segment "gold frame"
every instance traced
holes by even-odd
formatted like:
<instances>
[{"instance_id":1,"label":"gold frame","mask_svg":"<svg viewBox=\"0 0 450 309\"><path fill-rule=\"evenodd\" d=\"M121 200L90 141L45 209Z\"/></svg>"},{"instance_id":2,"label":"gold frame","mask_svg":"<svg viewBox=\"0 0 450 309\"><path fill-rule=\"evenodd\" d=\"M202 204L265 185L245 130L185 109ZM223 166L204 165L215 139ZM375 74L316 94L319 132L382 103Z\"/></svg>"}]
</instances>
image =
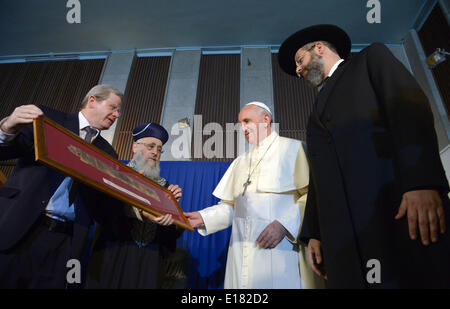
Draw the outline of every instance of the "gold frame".
<instances>
[{"instance_id":1,"label":"gold frame","mask_svg":"<svg viewBox=\"0 0 450 309\"><path fill-rule=\"evenodd\" d=\"M146 211L155 216L160 216L165 214L154 209L148 205L131 198L122 193L118 190L115 190L84 175L79 171L73 169L53 159L49 158L47 151L47 144L44 127L50 126L71 138L77 143L94 151L106 160L121 167L138 178L145 185L149 187L153 190L163 191L168 193L168 199L178 210L180 217L184 219L184 222L174 218L174 224L182 228L192 232L194 231L178 203L170 191L147 178L121 162L113 158L106 153L82 139L77 135L71 132L45 116L41 116L33 121L35 152L35 160L62 173L71 177L76 180L124 202Z\"/></svg>"}]
</instances>

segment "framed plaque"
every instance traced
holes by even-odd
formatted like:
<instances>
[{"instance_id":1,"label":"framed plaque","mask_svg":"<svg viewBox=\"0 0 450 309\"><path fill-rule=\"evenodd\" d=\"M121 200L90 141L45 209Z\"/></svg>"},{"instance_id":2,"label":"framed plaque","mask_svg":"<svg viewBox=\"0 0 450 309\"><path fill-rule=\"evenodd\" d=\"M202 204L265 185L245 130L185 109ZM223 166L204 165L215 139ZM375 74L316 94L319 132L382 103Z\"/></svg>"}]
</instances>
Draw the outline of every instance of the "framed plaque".
<instances>
[{"instance_id":1,"label":"framed plaque","mask_svg":"<svg viewBox=\"0 0 450 309\"><path fill-rule=\"evenodd\" d=\"M155 216L171 214L174 219L174 224L185 229L193 231L181 208L172 194L169 190L159 185L82 139L78 136L48 118L44 116L33 120L35 151L36 160L78 181L94 188L124 202L146 211Z\"/></svg>"}]
</instances>

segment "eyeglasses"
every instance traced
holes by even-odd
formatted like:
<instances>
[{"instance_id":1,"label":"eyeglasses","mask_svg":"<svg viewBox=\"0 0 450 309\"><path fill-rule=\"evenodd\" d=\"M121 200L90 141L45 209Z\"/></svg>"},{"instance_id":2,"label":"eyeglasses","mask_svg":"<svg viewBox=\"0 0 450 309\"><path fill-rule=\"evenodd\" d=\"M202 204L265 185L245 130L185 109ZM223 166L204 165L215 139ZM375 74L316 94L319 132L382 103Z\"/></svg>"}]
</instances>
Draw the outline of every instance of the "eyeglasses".
<instances>
[{"instance_id":1,"label":"eyeglasses","mask_svg":"<svg viewBox=\"0 0 450 309\"><path fill-rule=\"evenodd\" d=\"M156 147L158 153L161 154L165 152L162 150L162 146L159 146L154 143L146 143L138 142L136 143L142 145L147 148L148 151L151 151Z\"/></svg>"},{"instance_id":2,"label":"eyeglasses","mask_svg":"<svg viewBox=\"0 0 450 309\"><path fill-rule=\"evenodd\" d=\"M295 60L295 63L297 68L302 65L302 63L303 59L307 52L310 52L313 48L314 50L315 44L314 44L304 52L302 56Z\"/></svg>"}]
</instances>

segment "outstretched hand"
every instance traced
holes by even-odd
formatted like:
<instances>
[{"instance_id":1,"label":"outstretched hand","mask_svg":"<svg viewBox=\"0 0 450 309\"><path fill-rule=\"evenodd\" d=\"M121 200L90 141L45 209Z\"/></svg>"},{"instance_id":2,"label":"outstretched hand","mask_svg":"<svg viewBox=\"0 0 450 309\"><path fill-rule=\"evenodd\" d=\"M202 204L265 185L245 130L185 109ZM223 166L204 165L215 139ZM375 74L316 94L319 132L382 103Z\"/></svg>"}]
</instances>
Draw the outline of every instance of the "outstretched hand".
<instances>
[{"instance_id":1,"label":"outstretched hand","mask_svg":"<svg viewBox=\"0 0 450 309\"><path fill-rule=\"evenodd\" d=\"M204 225L204 222L202 217L198 211L196 212L188 212L184 213L185 216L188 220L191 226L194 228L200 227Z\"/></svg>"}]
</instances>

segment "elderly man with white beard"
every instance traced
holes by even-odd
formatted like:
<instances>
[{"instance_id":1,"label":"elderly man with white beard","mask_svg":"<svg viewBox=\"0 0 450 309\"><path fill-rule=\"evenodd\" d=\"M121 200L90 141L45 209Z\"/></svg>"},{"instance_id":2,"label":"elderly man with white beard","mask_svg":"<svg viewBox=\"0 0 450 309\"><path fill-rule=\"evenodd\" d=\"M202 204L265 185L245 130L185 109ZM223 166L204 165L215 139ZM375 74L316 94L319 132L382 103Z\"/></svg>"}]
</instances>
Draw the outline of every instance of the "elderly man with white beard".
<instances>
[{"instance_id":1,"label":"elderly man with white beard","mask_svg":"<svg viewBox=\"0 0 450 309\"><path fill-rule=\"evenodd\" d=\"M170 214L159 217L155 217L148 213L130 205L124 205L124 214L118 217L116 226L114 230L98 229L88 272L87 288L160 288L164 283L166 272L165 262L176 249L176 239L181 235L183 230L172 224L174 220ZM133 156L128 165L135 170L162 186L170 190L178 202L182 196L181 189L178 185L169 185L168 181L160 176L160 168L159 163L163 145L168 141L168 133L163 127L155 123L144 123L137 126L133 131Z\"/></svg>"}]
</instances>

